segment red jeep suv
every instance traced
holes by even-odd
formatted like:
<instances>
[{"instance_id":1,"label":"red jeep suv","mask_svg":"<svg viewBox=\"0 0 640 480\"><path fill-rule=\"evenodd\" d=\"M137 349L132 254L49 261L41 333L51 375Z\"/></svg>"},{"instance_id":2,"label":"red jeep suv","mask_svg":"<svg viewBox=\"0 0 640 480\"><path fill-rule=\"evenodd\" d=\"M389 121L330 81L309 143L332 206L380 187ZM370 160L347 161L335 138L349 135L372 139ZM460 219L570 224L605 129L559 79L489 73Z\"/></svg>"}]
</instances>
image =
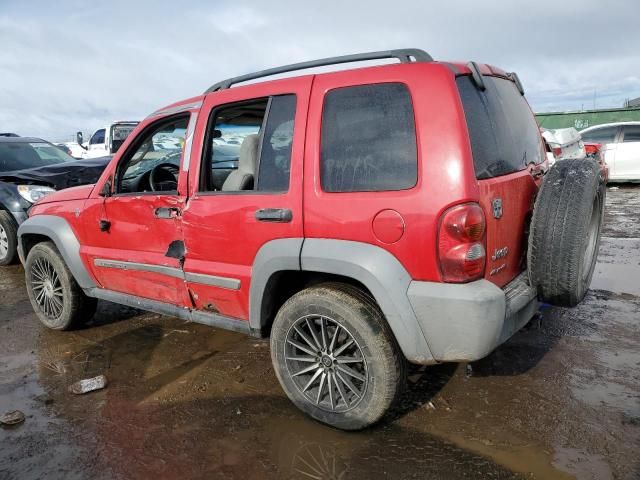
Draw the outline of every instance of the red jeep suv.
<instances>
[{"instance_id":1,"label":"red jeep suv","mask_svg":"<svg viewBox=\"0 0 640 480\"><path fill-rule=\"evenodd\" d=\"M28 293L38 317L49 328L66 329L91 318L98 298L256 336L270 336L274 370L289 399L313 418L342 429L361 429L381 419L403 388L406 362L425 365L481 359L510 337L536 313L540 301L572 307L584 297L594 269L603 210L604 180L594 160L563 161L548 170L542 139L517 75L488 65L437 62L421 49L407 49L345 56L285 66L238 77L215 84L203 94L155 111L130 135L96 184L56 192L37 203L19 230L19 254L25 266ZM246 81L313 67L386 58L398 59L399 63L250 83Z\"/></svg>"}]
</instances>

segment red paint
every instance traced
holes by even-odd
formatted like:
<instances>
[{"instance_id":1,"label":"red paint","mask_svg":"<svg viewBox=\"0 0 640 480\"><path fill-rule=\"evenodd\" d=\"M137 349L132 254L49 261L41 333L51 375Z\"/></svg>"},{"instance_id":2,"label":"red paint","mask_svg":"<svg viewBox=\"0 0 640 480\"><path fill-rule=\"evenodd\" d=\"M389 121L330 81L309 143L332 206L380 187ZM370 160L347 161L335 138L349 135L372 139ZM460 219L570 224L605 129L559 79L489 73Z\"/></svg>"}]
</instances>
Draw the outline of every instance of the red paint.
<instances>
[{"instance_id":1,"label":"red paint","mask_svg":"<svg viewBox=\"0 0 640 480\"><path fill-rule=\"evenodd\" d=\"M181 168L178 181L178 195L132 194L103 198L99 194L106 182L112 180L118 162L150 124L163 118L163 113L146 119L130 135L96 184L54 193L33 208L32 214L60 215L70 223L81 244L81 256L97 283L105 288L188 307L218 311L232 317L247 319L252 270L257 251L269 240L293 237L342 239L379 245L397 258L415 280L443 281L438 260L438 227L445 211L454 206L471 202L481 205L486 219L486 279L503 286L522 270L521 258L525 247L525 225L538 184L528 170L480 182L475 179L467 128L452 69L443 63L426 63L388 65L283 79L236 87L185 100L169 106L190 105L191 121L196 121L189 169ZM417 140L418 180L414 187L401 191L349 193L326 193L320 188L319 171L321 119L324 96L329 90L346 86L397 81L406 85L413 100ZM297 98L289 192L281 194L242 193L238 194L202 194L197 191L204 135L212 108L228 103L273 95L294 93ZM239 290L192 283L157 273L126 271L95 266L96 258L161 265L178 269L240 280ZM255 220L256 209L286 208L294 212L291 223L262 223ZM186 247L185 262L165 256L170 242L182 239ZM182 215L171 219L157 219L153 211L160 207L178 207ZM502 199L504 211L501 219L493 218L491 203L496 196ZM502 70L486 65L479 65L483 75L507 76ZM509 254L498 261L490 260L494 249L508 247ZM109 232L100 231L99 220L110 221ZM470 72L463 63L453 64L462 75ZM493 268L505 262L499 273L491 275Z\"/></svg>"},{"instance_id":2,"label":"red paint","mask_svg":"<svg viewBox=\"0 0 640 480\"><path fill-rule=\"evenodd\" d=\"M399 241L404 233L405 229L405 223L403 218L397 211L388 209L380 212L376 215L372 223L372 227L375 237L381 242L389 244Z\"/></svg>"}]
</instances>

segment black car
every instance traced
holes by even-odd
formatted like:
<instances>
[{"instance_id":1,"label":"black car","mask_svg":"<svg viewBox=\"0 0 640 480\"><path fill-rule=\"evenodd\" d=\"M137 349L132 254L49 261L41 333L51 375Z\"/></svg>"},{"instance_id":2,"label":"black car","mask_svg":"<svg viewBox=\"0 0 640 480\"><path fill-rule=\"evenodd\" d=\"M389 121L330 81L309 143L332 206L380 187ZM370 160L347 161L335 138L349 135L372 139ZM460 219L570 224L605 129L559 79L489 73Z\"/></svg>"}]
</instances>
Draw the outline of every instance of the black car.
<instances>
[{"instance_id":1,"label":"black car","mask_svg":"<svg viewBox=\"0 0 640 480\"><path fill-rule=\"evenodd\" d=\"M27 212L31 205L44 196L56 190L74 186L95 183L112 157L105 157L83 160L75 159L54 145L39 138L0 136L0 266L9 264L16 259L16 233L18 225L27 218Z\"/></svg>"}]
</instances>

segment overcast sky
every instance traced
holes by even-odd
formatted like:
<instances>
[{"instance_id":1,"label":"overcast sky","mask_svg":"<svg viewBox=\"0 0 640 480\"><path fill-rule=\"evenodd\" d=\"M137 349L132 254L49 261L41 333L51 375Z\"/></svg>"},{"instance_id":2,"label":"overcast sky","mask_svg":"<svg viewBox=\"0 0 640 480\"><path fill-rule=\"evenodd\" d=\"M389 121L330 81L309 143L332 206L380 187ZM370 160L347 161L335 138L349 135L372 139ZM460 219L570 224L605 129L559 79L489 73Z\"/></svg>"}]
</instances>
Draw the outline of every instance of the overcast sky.
<instances>
[{"instance_id":1,"label":"overcast sky","mask_svg":"<svg viewBox=\"0 0 640 480\"><path fill-rule=\"evenodd\" d=\"M597 107L620 107L626 98L640 97L640 2L636 0L558 0L444 1L410 0L351 2L344 0L200 1L50 1L0 0L0 130L58 140L70 140L76 130L90 131L113 120L140 119L161 106L199 93L220 79L276 65L329 56L366 51L408 47L424 48L437 59L487 62L520 74L529 102L536 111L592 108L595 100Z\"/></svg>"}]
</instances>

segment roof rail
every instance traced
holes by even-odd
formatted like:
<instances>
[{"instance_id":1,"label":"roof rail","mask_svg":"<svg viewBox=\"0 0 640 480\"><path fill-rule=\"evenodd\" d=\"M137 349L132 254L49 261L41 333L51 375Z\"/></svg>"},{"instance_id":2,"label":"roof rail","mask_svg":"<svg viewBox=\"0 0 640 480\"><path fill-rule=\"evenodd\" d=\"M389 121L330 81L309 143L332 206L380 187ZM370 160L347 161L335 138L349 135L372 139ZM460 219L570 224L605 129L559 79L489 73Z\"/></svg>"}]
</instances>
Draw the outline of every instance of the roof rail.
<instances>
[{"instance_id":1,"label":"roof rail","mask_svg":"<svg viewBox=\"0 0 640 480\"><path fill-rule=\"evenodd\" d=\"M412 49L402 49L372 52L340 56L292 64L268 69L227 79L213 85L206 90L205 94L229 88L234 84L269 76L300 70L324 66L355 62L392 58L398 59L401 63L420 62L430 62L434 60L428 53L420 49Z\"/></svg>"}]
</instances>

